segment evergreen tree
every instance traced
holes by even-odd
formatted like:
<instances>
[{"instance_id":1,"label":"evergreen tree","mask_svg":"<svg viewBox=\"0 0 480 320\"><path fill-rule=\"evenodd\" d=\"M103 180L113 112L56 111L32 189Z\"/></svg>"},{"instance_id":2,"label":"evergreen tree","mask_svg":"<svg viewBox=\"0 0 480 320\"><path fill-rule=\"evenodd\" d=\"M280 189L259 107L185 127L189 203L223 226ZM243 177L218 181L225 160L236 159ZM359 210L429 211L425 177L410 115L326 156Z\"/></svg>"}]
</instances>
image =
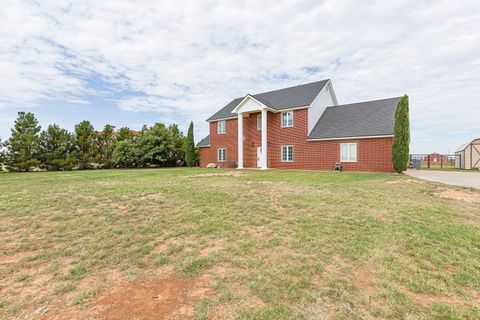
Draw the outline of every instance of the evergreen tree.
<instances>
[{"instance_id":1,"label":"evergreen tree","mask_svg":"<svg viewBox=\"0 0 480 320\"><path fill-rule=\"evenodd\" d=\"M128 140L133 140L134 136L131 131L128 127L122 127L118 132L116 138L117 142Z\"/></svg>"},{"instance_id":2,"label":"evergreen tree","mask_svg":"<svg viewBox=\"0 0 480 320\"><path fill-rule=\"evenodd\" d=\"M169 158L168 164L169 166L173 166L182 165L184 162L184 141L185 139L182 132L179 129L177 124L173 124L168 127L168 128L173 146L173 152L170 159Z\"/></svg>"},{"instance_id":3,"label":"evergreen tree","mask_svg":"<svg viewBox=\"0 0 480 320\"><path fill-rule=\"evenodd\" d=\"M96 143L96 134L93 127L89 121L83 121L76 125L75 126L75 152L77 163L79 169L83 169L90 168L97 154Z\"/></svg>"},{"instance_id":4,"label":"evergreen tree","mask_svg":"<svg viewBox=\"0 0 480 320\"><path fill-rule=\"evenodd\" d=\"M397 106L395 117L394 133L392 149L392 160L394 168L398 173L405 171L408 165L409 159L410 128L409 127L409 108L408 95L403 95L405 96L401 97Z\"/></svg>"},{"instance_id":5,"label":"evergreen tree","mask_svg":"<svg viewBox=\"0 0 480 320\"><path fill-rule=\"evenodd\" d=\"M37 167L40 163L38 158L39 146L39 133L42 128L38 125L38 121L32 113L19 112L13 128L11 130L11 137L6 143L6 157L5 161L8 168L15 171L30 171L33 167Z\"/></svg>"},{"instance_id":6,"label":"evergreen tree","mask_svg":"<svg viewBox=\"0 0 480 320\"><path fill-rule=\"evenodd\" d=\"M1 139L1 136L0 139L0 172L3 171L3 167L5 162L5 155L4 144Z\"/></svg>"},{"instance_id":7,"label":"evergreen tree","mask_svg":"<svg viewBox=\"0 0 480 320\"><path fill-rule=\"evenodd\" d=\"M185 143L185 158L186 164L189 168L196 165L196 149L194 141L194 125L192 120L189 126L187 137Z\"/></svg>"},{"instance_id":8,"label":"evergreen tree","mask_svg":"<svg viewBox=\"0 0 480 320\"><path fill-rule=\"evenodd\" d=\"M71 170L75 164L74 154L74 142L73 135L65 129L60 128L58 125L54 124L53 125L49 125L46 131L42 131L40 135L40 159L44 168L48 170Z\"/></svg>"},{"instance_id":9,"label":"evergreen tree","mask_svg":"<svg viewBox=\"0 0 480 320\"><path fill-rule=\"evenodd\" d=\"M115 147L114 127L107 124L104 128L102 132L97 136L98 140L98 148L99 162L103 168L107 168L111 167L112 163L112 155L114 151Z\"/></svg>"}]
</instances>

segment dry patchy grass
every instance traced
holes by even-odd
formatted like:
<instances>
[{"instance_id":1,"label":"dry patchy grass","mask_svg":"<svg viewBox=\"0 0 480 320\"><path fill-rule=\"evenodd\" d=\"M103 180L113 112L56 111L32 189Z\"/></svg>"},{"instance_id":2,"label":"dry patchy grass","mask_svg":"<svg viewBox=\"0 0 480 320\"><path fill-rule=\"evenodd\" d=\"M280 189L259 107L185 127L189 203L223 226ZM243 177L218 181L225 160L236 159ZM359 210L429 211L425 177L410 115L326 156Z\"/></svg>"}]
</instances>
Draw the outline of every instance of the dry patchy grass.
<instances>
[{"instance_id":1,"label":"dry patchy grass","mask_svg":"<svg viewBox=\"0 0 480 320\"><path fill-rule=\"evenodd\" d=\"M0 317L24 319L153 319L159 316L168 319L284 319L387 318L476 319L480 317L480 217L480 203L469 200L480 198L480 191L445 187L392 174L333 173L290 171L242 171L187 169L165 169L161 170L116 170L52 173L8 174L0 176Z\"/></svg>"}]
</instances>

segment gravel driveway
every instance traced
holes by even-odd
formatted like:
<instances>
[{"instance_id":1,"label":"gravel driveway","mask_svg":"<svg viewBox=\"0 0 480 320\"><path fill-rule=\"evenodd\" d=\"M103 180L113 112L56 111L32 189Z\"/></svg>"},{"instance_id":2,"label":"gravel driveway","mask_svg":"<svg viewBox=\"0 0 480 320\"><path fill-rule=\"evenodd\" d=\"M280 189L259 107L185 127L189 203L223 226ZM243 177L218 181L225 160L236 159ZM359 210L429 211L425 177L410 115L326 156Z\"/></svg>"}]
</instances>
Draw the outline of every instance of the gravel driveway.
<instances>
[{"instance_id":1,"label":"gravel driveway","mask_svg":"<svg viewBox=\"0 0 480 320\"><path fill-rule=\"evenodd\" d=\"M406 174L410 176L422 179L453 185L476 188L480 188L480 172L460 172L444 171L422 170L407 170Z\"/></svg>"}]
</instances>

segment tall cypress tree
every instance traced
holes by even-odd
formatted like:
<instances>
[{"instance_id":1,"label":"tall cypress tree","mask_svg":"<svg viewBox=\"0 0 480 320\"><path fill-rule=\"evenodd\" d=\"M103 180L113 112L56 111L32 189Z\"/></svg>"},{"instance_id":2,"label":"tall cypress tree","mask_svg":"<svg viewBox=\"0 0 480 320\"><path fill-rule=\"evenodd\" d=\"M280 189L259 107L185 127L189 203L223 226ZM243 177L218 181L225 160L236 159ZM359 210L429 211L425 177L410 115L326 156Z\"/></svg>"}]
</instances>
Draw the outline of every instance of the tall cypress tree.
<instances>
[{"instance_id":1,"label":"tall cypress tree","mask_svg":"<svg viewBox=\"0 0 480 320\"><path fill-rule=\"evenodd\" d=\"M193 122L192 120L189 126L188 131L188 132L185 144L185 158L186 164L189 168L190 167L194 166L196 162L196 156L194 140L194 127Z\"/></svg>"},{"instance_id":2,"label":"tall cypress tree","mask_svg":"<svg viewBox=\"0 0 480 320\"><path fill-rule=\"evenodd\" d=\"M397 108L395 116L395 121L393 142L392 149L392 160L394 168L398 173L405 171L408 165L409 157L410 132L409 123L409 104L408 97L409 96L405 95L400 98Z\"/></svg>"},{"instance_id":3,"label":"tall cypress tree","mask_svg":"<svg viewBox=\"0 0 480 320\"><path fill-rule=\"evenodd\" d=\"M11 137L5 144L7 149L6 154L6 165L10 170L19 171L30 171L31 168L39 166L40 162L38 158L39 154L39 133L42 128L38 125L38 121L32 113L19 112L13 128L11 130Z\"/></svg>"}]
</instances>

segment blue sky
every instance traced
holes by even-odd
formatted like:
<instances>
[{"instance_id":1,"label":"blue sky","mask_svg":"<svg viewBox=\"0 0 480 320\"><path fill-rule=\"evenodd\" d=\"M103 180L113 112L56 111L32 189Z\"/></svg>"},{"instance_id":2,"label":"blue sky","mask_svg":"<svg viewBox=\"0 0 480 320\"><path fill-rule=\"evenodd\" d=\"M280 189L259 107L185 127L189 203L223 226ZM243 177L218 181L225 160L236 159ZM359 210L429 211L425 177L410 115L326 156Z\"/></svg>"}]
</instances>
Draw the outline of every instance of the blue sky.
<instances>
[{"instance_id":1,"label":"blue sky","mask_svg":"<svg viewBox=\"0 0 480 320\"><path fill-rule=\"evenodd\" d=\"M139 130L143 124L164 123L178 123L184 131L191 119L196 123L196 141L207 134L208 125L204 120L232 99L248 93L255 93L328 78L332 79L339 102L346 103L397 96L407 93L410 97L412 138L411 152L453 152L459 145L480 135L480 3L476 1L363 1L361 6L355 1L227 1L81 1L3 1L0 13L0 137L6 139L18 111L33 111L43 127L53 122L71 130L74 124L87 119L99 130L107 123Z\"/></svg>"}]
</instances>

